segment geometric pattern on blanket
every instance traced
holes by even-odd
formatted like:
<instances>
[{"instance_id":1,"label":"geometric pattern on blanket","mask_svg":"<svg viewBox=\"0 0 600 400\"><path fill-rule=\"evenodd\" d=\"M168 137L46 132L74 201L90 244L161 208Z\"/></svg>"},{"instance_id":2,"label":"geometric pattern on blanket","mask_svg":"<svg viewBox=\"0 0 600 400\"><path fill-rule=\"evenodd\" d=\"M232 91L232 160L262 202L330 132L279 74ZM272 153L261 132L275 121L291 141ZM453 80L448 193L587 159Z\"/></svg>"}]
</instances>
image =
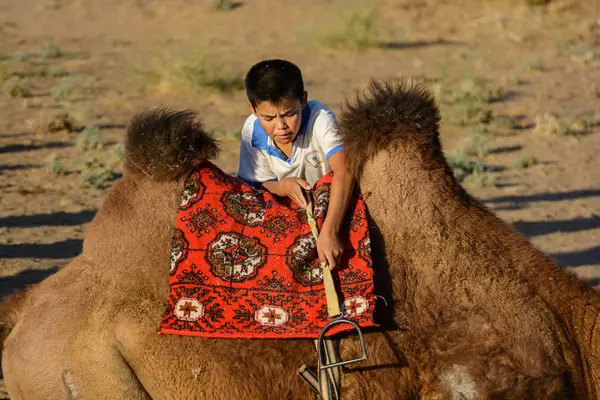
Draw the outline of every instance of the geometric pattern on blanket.
<instances>
[{"instance_id":1,"label":"geometric pattern on blanket","mask_svg":"<svg viewBox=\"0 0 600 400\"><path fill-rule=\"evenodd\" d=\"M279 198L266 191L252 187L225 173L208 161L197 168L186 179L172 239L169 282L170 290L166 309L160 324L160 333L219 338L317 338L322 328L329 322L322 274L314 239L304 210L287 198ZM339 234L344 250L339 266L332 271L342 311L361 327L377 326L374 321L375 300L370 242L365 205L359 190L354 190ZM328 174L316 183L312 191L315 219L320 230L323 223L329 198L332 174ZM330 329L327 337L352 328L348 324L339 324Z\"/></svg>"}]
</instances>

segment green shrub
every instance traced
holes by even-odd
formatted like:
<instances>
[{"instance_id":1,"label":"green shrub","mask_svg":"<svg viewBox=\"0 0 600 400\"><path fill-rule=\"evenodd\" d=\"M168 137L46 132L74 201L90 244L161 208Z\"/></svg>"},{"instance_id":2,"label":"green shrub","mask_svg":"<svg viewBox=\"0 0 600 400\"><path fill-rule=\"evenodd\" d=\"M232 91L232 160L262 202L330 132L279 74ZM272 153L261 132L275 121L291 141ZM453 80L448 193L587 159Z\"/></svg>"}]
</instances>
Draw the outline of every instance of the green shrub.
<instances>
[{"instance_id":1,"label":"green shrub","mask_svg":"<svg viewBox=\"0 0 600 400\"><path fill-rule=\"evenodd\" d=\"M48 172L54 175L65 175L69 172L68 171L63 162L63 158L55 158L53 157L50 161L47 168Z\"/></svg>"},{"instance_id":2,"label":"green shrub","mask_svg":"<svg viewBox=\"0 0 600 400\"><path fill-rule=\"evenodd\" d=\"M87 126L78 136L76 140L76 147L82 150L90 150L99 148L103 147L106 141L102 136L98 127L93 125L91 126Z\"/></svg>"},{"instance_id":3,"label":"green shrub","mask_svg":"<svg viewBox=\"0 0 600 400\"><path fill-rule=\"evenodd\" d=\"M239 4L240 3L230 0L214 0L212 6L215 9L221 11L227 11L235 9Z\"/></svg>"},{"instance_id":4,"label":"green shrub","mask_svg":"<svg viewBox=\"0 0 600 400\"><path fill-rule=\"evenodd\" d=\"M57 45L52 43L42 43L39 47L39 52L41 57L47 59L53 59L62 57L64 54L63 50Z\"/></svg>"},{"instance_id":5,"label":"green shrub","mask_svg":"<svg viewBox=\"0 0 600 400\"><path fill-rule=\"evenodd\" d=\"M533 156L526 156L521 158L520 158L514 163L515 168L520 169L524 169L528 168L537 164L538 162L537 158Z\"/></svg>"},{"instance_id":6,"label":"green shrub","mask_svg":"<svg viewBox=\"0 0 600 400\"><path fill-rule=\"evenodd\" d=\"M525 4L528 6L535 7L540 6L544 6L548 5L551 1L552 0L525 0Z\"/></svg>"},{"instance_id":7,"label":"green shrub","mask_svg":"<svg viewBox=\"0 0 600 400\"><path fill-rule=\"evenodd\" d=\"M306 41L310 45L315 45L320 47L339 48L343 48L357 50L362 50L379 45L380 39L380 34L378 18L378 13L375 7L371 6L357 9L349 9L341 11L337 14L334 20L323 24L321 28L314 30L309 35L301 32L297 35L299 39Z\"/></svg>"},{"instance_id":8,"label":"green shrub","mask_svg":"<svg viewBox=\"0 0 600 400\"><path fill-rule=\"evenodd\" d=\"M456 178L459 181L463 180L466 176L485 172L486 168L485 164L482 160L476 159L460 154L454 154L452 153L448 155L447 154L446 159Z\"/></svg>"},{"instance_id":9,"label":"green shrub","mask_svg":"<svg viewBox=\"0 0 600 400\"><path fill-rule=\"evenodd\" d=\"M93 157L85 161L84 165L80 169L78 179L79 184L83 187L90 188L104 189L110 186L112 182L119 178L121 175L109 169L104 162L101 161L94 157Z\"/></svg>"},{"instance_id":10,"label":"green shrub","mask_svg":"<svg viewBox=\"0 0 600 400\"><path fill-rule=\"evenodd\" d=\"M38 127L38 131L42 133L53 133L63 131L72 132L81 130L83 127L78 119L73 114L68 111L60 111L49 118L42 121Z\"/></svg>"},{"instance_id":11,"label":"green shrub","mask_svg":"<svg viewBox=\"0 0 600 400\"><path fill-rule=\"evenodd\" d=\"M69 98L80 86L80 80L76 78L72 77L66 77L62 79L52 88L51 93L52 98L56 101L63 101Z\"/></svg>"},{"instance_id":12,"label":"green shrub","mask_svg":"<svg viewBox=\"0 0 600 400\"><path fill-rule=\"evenodd\" d=\"M489 153L492 139L492 137L490 133L484 130L480 130L475 132L468 136L464 137L460 139L455 150L455 152L462 155L475 157L479 158L483 158Z\"/></svg>"},{"instance_id":13,"label":"green shrub","mask_svg":"<svg viewBox=\"0 0 600 400\"><path fill-rule=\"evenodd\" d=\"M176 57L169 55L159 57L154 64L152 69L141 72L147 79L156 84L165 85L194 91L198 91L209 88L224 92L228 92L245 88L242 73L231 68L230 64L225 64L218 56L212 53L207 48L200 46L191 49L187 54L182 57Z\"/></svg>"},{"instance_id":14,"label":"green shrub","mask_svg":"<svg viewBox=\"0 0 600 400\"><path fill-rule=\"evenodd\" d=\"M2 85L2 89L4 94L12 98L27 98L32 96L32 92L30 88L25 80L15 76L9 79Z\"/></svg>"}]
</instances>

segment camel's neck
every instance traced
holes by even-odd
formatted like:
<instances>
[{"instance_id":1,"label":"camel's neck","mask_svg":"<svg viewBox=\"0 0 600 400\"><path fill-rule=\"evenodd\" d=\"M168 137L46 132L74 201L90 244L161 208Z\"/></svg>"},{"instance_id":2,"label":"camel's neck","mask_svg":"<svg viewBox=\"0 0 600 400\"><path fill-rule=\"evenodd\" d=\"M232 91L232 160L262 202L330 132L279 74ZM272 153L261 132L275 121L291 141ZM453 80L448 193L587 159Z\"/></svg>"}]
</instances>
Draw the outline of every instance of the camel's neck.
<instances>
[{"instance_id":1,"label":"camel's neck","mask_svg":"<svg viewBox=\"0 0 600 400\"><path fill-rule=\"evenodd\" d=\"M127 176L114 186L87 230L82 255L98 265L109 274L108 279L115 279L127 282L138 282L147 286L152 293L166 298L168 293L171 240L176 220L177 211L183 185L183 181L159 182Z\"/></svg>"},{"instance_id":2,"label":"camel's neck","mask_svg":"<svg viewBox=\"0 0 600 400\"><path fill-rule=\"evenodd\" d=\"M401 303L419 289L423 293L438 290L442 281L449 294L453 287L473 285L488 288L488 279L491 274L499 280L494 284L505 292L515 285L530 285L535 288L535 298L540 299L563 324L564 330L559 333L566 347L572 335L576 335L584 353L594 351L588 343L600 344L600 334L596 335L596 317L600 308L600 295L573 275L565 273L519 235L508 225L487 211L475 201L463 194L444 168L427 169L420 165L414 165L391 153L382 152L366 165L360 181L370 216L382 238L390 275L393 279L392 296ZM596 384L600 381L600 373L592 367L587 380ZM502 277L506 278L507 286L498 286ZM569 362L577 366L577 361L571 358Z\"/></svg>"},{"instance_id":3,"label":"camel's neck","mask_svg":"<svg viewBox=\"0 0 600 400\"><path fill-rule=\"evenodd\" d=\"M411 265L428 273L430 268L444 262L452 274L465 274L473 278L479 274L490 273L488 265L500 270L508 268L515 271L525 280L536 281L541 273L555 278L551 281L540 286L539 291L549 301L557 296L565 296L582 291L582 284L575 278L564 274L538 250L534 248L508 225L464 193L441 164L438 168L425 168L422 162L412 159L405 160L392 152L381 152L371 162L367 163L360 181L362 191L367 195L366 203L371 217L384 238L388 258L394 257L397 262L391 268L403 268ZM565 285L578 289L565 291ZM517 258L527 262L513 262Z\"/></svg>"},{"instance_id":4,"label":"camel's neck","mask_svg":"<svg viewBox=\"0 0 600 400\"><path fill-rule=\"evenodd\" d=\"M443 168L427 170L420 165L413 165L409 162L401 163L392 158L392 154L384 152L379 154L375 159L365 165L360 182L361 189L366 198L366 203L371 217L386 241L386 249L410 257L411 253L418 254L420 259L426 254L431 253L431 246L438 243L448 221L456 218L456 210L460 209L462 198L459 194L456 186Z\"/></svg>"}]
</instances>

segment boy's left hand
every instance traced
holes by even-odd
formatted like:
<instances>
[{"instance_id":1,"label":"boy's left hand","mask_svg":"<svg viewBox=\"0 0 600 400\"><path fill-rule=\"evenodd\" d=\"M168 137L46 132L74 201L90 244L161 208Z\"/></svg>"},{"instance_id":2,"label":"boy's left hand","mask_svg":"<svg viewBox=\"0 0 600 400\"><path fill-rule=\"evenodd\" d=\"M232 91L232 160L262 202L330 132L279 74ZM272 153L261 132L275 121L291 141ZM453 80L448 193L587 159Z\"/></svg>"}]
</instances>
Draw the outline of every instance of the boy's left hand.
<instances>
[{"instance_id":1,"label":"boy's left hand","mask_svg":"<svg viewBox=\"0 0 600 400\"><path fill-rule=\"evenodd\" d=\"M317 242L317 250L320 261L327 264L330 269L334 269L339 262L343 252L343 248L336 231L332 229L325 229L320 232Z\"/></svg>"}]
</instances>

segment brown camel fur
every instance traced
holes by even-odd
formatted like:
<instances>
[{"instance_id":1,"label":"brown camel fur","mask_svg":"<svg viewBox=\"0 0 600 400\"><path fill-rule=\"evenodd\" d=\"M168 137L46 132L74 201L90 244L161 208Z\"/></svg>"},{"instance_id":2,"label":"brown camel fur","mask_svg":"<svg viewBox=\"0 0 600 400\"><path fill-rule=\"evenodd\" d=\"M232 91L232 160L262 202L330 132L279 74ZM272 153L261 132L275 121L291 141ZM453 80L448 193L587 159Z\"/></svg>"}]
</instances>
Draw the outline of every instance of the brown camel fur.
<instances>
[{"instance_id":1,"label":"brown camel fur","mask_svg":"<svg viewBox=\"0 0 600 400\"><path fill-rule=\"evenodd\" d=\"M599 294L570 273L565 272L459 187L443 157L438 134L439 113L429 93L419 88L373 83L369 91L346 106L340 121L348 162L364 193L373 228L371 233L377 292L387 298L388 306L377 304L382 330L366 333L369 361L349 367L343 376L342 394L347 399L463 399L596 398L600 387L600 336L596 321L600 303ZM218 147L189 113L158 110L137 115L129 126L126 148L127 158L123 179L115 184L87 231L82 254L21 298L13 297L0 308L1 322L9 333L3 345L2 370L12 399L290 399L315 397L295 374L296 367L317 358L309 340L248 340L210 339L156 334L167 296L171 237L184 178L197 163L215 156ZM353 335L343 340L340 348L344 359L358 354L358 342Z\"/></svg>"}]
</instances>

